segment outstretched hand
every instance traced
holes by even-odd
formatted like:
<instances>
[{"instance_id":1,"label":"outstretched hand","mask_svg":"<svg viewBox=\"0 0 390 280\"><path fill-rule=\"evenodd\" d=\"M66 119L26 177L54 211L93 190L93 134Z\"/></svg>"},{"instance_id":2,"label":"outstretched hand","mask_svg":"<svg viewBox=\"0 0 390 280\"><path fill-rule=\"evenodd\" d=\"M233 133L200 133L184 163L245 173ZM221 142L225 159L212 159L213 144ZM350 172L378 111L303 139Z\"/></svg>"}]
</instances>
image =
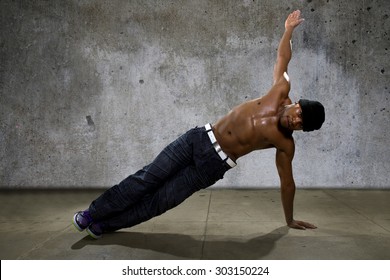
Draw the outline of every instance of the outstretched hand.
<instances>
[{"instance_id":1,"label":"outstretched hand","mask_svg":"<svg viewBox=\"0 0 390 280\"><path fill-rule=\"evenodd\" d=\"M285 22L285 28L288 29L293 29L297 26L302 22L305 20L302 17L301 19L301 14L300 10L293 11L295 12L290 13Z\"/></svg>"},{"instance_id":2,"label":"outstretched hand","mask_svg":"<svg viewBox=\"0 0 390 280\"><path fill-rule=\"evenodd\" d=\"M303 230L308 229L314 229L318 228L314 225L306 222L294 220L287 225L291 228Z\"/></svg>"}]
</instances>

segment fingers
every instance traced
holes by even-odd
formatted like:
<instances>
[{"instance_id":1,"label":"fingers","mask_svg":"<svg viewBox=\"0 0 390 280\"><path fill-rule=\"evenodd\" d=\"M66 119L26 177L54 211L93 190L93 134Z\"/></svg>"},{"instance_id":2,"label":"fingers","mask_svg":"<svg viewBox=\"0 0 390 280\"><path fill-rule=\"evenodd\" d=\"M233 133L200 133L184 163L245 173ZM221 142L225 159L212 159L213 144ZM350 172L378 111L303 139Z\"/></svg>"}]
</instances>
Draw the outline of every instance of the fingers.
<instances>
[{"instance_id":1,"label":"fingers","mask_svg":"<svg viewBox=\"0 0 390 280\"><path fill-rule=\"evenodd\" d=\"M296 11L295 11L289 14L288 18L292 19L290 18L296 18L297 16L297 14L299 10L298 10ZM299 13L300 15L300 12Z\"/></svg>"},{"instance_id":2,"label":"fingers","mask_svg":"<svg viewBox=\"0 0 390 280\"><path fill-rule=\"evenodd\" d=\"M301 230L306 230L306 227L302 226L298 226L298 227L295 228Z\"/></svg>"},{"instance_id":3,"label":"fingers","mask_svg":"<svg viewBox=\"0 0 390 280\"><path fill-rule=\"evenodd\" d=\"M299 223L296 223L288 225L290 228L301 230L306 230L306 228L305 227L298 224Z\"/></svg>"},{"instance_id":4,"label":"fingers","mask_svg":"<svg viewBox=\"0 0 390 280\"><path fill-rule=\"evenodd\" d=\"M314 225L306 222L300 221L293 221L292 223L288 225L288 226L292 228L302 230L311 229L315 229L318 228Z\"/></svg>"},{"instance_id":5,"label":"fingers","mask_svg":"<svg viewBox=\"0 0 390 280\"><path fill-rule=\"evenodd\" d=\"M299 223L306 228L311 229L315 229L318 228L314 225L309 223L303 222Z\"/></svg>"},{"instance_id":6,"label":"fingers","mask_svg":"<svg viewBox=\"0 0 390 280\"><path fill-rule=\"evenodd\" d=\"M289 15L290 18L295 20L299 20L300 22L304 20L305 19L301 18L301 11L299 10L297 10L293 12Z\"/></svg>"},{"instance_id":7,"label":"fingers","mask_svg":"<svg viewBox=\"0 0 390 280\"><path fill-rule=\"evenodd\" d=\"M299 18L301 14L301 11L299 10L297 10L293 12L290 14L290 16L297 17Z\"/></svg>"},{"instance_id":8,"label":"fingers","mask_svg":"<svg viewBox=\"0 0 390 280\"><path fill-rule=\"evenodd\" d=\"M316 229L317 227L314 225L307 223L306 228L312 229Z\"/></svg>"},{"instance_id":9,"label":"fingers","mask_svg":"<svg viewBox=\"0 0 390 280\"><path fill-rule=\"evenodd\" d=\"M294 27L298 26L298 25L304 21L304 20L305 19L301 18L301 14L300 10L297 10L289 14L288 19L287 17L285 26Z\"/></svg>"}]
</instances>

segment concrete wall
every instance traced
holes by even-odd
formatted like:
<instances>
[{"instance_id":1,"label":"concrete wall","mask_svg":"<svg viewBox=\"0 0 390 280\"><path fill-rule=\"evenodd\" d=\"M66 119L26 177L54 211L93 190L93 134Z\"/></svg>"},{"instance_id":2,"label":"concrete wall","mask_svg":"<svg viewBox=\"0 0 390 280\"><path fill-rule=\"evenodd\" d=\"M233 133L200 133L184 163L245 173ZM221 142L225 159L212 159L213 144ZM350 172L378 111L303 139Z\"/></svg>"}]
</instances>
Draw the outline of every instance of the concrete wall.
<instances>
[{"instance_id":1,"label":"concrete wall","mask_svg":"<svg viewBox=\"0 0 390 280\"><path fill-rule=\"evenodd\" d=\"M292 81L291 98L295 101L302 97L321 100L327 109L327 118L322 130L311 133L296 133L295 181L299 187L349 187L386 188L390 185L389 112L389 95L390 1L303 0L181 1L144 0L132 1L118 0L78 1L13 1L1 0L0 5L1 18L0 65L0 188L35 187L109 187L150 161L168 143L190 127L214 121L239 103L266 93L271 84L273 65L285 18L293 9L301 9L306 21L295 31L293 45L294 52L289 71ZM238 165L216 186L235 187L274 187L279 185L274 159L274 150L253 153L239 160Z\"/></svg>"}]
</instances>

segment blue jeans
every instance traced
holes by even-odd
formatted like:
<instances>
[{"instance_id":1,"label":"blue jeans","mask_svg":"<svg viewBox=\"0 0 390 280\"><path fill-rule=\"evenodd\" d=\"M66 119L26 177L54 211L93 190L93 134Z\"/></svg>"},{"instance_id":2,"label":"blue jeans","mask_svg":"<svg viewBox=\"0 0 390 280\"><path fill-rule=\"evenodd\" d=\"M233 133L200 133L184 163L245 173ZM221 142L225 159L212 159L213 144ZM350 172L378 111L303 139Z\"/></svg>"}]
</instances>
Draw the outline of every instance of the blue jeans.
<instances>
[{"instance_id":1,"label":"blue jeans","mask_svg":"<svg viewBox=\"0 0 390 280\"><path fill-rule=\"evenodd\" d=\"M99 223L105 233L123 228L127 228L148 220L165 212L181 203L195 192L199 190L210 186L223 177L224 173L231 168L228 164L219 157L210 140L204 127L197 127L190 130L163 149L153 162L125 179L121 182L106 191L90 205L89 210L94 222Z\"/></svg>"}]
</instances>

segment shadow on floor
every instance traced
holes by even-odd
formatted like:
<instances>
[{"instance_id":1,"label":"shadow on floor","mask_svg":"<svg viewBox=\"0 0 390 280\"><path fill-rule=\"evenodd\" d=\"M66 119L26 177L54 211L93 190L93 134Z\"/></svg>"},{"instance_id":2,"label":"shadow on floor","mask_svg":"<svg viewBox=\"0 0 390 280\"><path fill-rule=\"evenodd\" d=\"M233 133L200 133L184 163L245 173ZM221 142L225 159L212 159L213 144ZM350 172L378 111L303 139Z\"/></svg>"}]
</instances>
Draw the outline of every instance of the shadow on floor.
<instances>
[{"instance_id":1,"label":"shadow on floor","mask_svg":"<svg viewBox=\"0 0 390 280\"><path fill-rule=\"evenodd\" d=\"M140 249L153 251L172 255L178 257L193 259L258 259L267 256L275 246L277 241L288 233L288 227L280 227L267 234L254 237L248 237L242 236L235 238L231 236L207 236L206 240L201 236L193 236L182 234L160 233L121 232L117 232L104 235L103 239L93 240L90 236L85 237L71 246L71 250L79 250L86 246L98 246L117 245L134 249Z\"/></svg>"}]
</instances>

